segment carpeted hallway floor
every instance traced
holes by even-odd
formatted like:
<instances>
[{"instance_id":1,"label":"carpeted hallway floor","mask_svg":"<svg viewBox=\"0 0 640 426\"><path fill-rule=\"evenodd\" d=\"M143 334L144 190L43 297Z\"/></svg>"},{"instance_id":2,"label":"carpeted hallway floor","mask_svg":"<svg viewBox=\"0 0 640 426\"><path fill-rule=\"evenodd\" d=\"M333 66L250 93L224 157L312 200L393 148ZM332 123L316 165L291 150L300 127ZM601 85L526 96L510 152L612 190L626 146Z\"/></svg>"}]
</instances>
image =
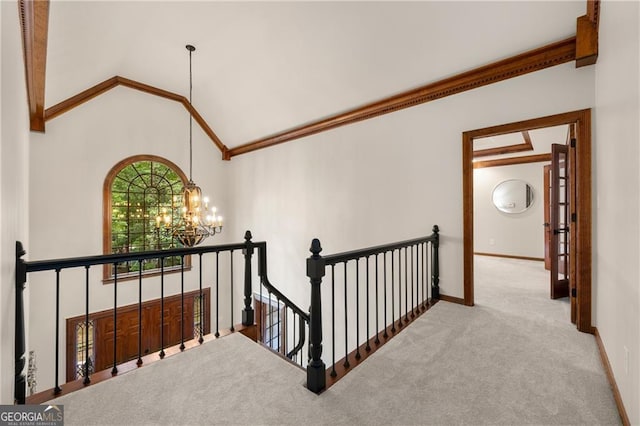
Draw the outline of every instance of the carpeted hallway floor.
<instances>
[{"instance_id":1,"label":"carpeted hallway floor","mask_svg":"<svg viewBox=\"0 0 640 426\"><path fill-rule=\"evenodd\" d=\"M316 396L303 388L306 373L238 334L214 341L179 355L60 398L51 403L65 404L65 424L177 424L182 425L213 424L398 424L472 424L539 425L554 424L599 425L620 423L614 400L601 364L593 336L578 332L570 322L567 302L548 300L548 273L536 262L478 257L476 261L476 306L472 308L441 302L322 395Z\"/></svg>"}]
</instances>

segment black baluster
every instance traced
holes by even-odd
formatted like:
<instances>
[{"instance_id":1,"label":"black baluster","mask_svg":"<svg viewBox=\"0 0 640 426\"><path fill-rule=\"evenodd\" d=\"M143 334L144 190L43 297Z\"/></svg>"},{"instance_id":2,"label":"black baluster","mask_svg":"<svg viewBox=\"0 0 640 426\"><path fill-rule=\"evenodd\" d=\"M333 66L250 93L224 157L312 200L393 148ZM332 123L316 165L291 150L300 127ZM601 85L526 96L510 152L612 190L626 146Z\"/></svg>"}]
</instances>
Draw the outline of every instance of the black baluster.
<instances>
[{"instance_id":1,"label":"black baluster","mask_svg":"<svg viewBox=\"0 0 640 426\"><path fill-rule=\"evenodd\" d=\"M161 350L159 356L162 360L165 356L164 346L164 311L165 313L164 304L164 259L162 259L161 266L161 314L160 312L161 320Z\"/></svg>"},{"instance_id":2,"label":"black baluster","mask_svg":"<svg viewBox=\"0 0 640 426\"><path fill-rule=\"evenodd\" d=\"M283 348L283 340L281 323L280 310L280 301L279 297L276 297L276 301L277 303L276 307L277 315L277 322L278 326L277 330L278 334L278 346L277 351L281 353L284 353Z\"/></svg>"},{"instance_id":3,"label":"black baluster","mask_svg":"<svg viewBox=\"0 0 640 426\"><path fill-rule=\"evenodd\" d=\"M116 376L118 372L117 365L117 312L117 296L118 280L118 276L117 263L114 263L113 267L114 275L114 302L113 325L113 367L111 372L112 376Z\"/></svg>"},{"instance_id":4,"label":"black baluster","mask_svg":"<svg viewBox=\"0 0 640 426\"><path fill-rule=\"evenodd\" d=\"M411 276L412 298L412 318L415 318L417 310L419 293L417 287L416 289L415 300L414 297L414 255L413 250L414 246L410 246L411 256ZM417 283L417 273L416 271L415 280L416 285Z\"/></svg>"},{"instance_id":5,"label":"black baluster","mask_svg":"<svg viewBox=\"0 0 640 426\"><path fill-rule=\"evenodd\" d=\"M383 255L383 271L384 275L383 284L384 286L383 291L384 321L384 331L383 336L385 339L388 338L387 327L387 269L386 256L387 252L385 251Z\"/></svg>"},{"instance_id":6,"label":"black baluster","mask_svg":"<svg viewBox=\"0 0 640 426\"><path fill-rule=\"evenodd\" d=\"M296 313L292 309L293 332L293 338L294 348L296 344L297 343L296 336ZM292 358L292 359L295 363L298 356L298 353L295 353Z\"/></svg>"},{"instance_id":7,"label":"black baluster","mask_svg":"<svg viewBox=\"0 0 640 426\"><path fill-rule=\"evenodd\" d=\"M356 352L355 356L356 360L360 360L361 356L359 349L359 259L356 259Z\"/></svg>"},{"instance_id":8,"label":"black baluster","mask_svg":"<svg viewBox=\"0 0 640 426\"><path fill-rule=\"evenodd\" d=\"M409 322L408 313L408 276L409 272L408 265L407 253L407 249L405 246L405 258L404 256L405 264L404 272L405 270L405 322Z\"/></svg>"},{"instance_id":9,"label":"black baluster","mask_svg":"<svg viewBox=\"0 0 640 426\"><path fill-rule=\"evenodd\" d=\"M219 252L216 251L216 275L215 279L216 283L216 331L214 335L217 339L220 335L219 330Z\"/></svg>"},{"instance_id":10,"label":"black baluster","mask_svg":"<svg viewBox=\"0 0 640 426\"><path fill-rule=\"evenodd\" d=\"M395 272L394 252L392 249L391 254L391 312L392 316L391 321L392 326L391 330L394 334L396 330L395 325L395 288L394 290L395 284Z\"/></svg>"},{"instance_id":11,"label":"black baluster","mask_svg":"<svg viewBox=\"0 0 640 426\"><path fill-rule=\"evenodd\" d=\"M184 351L185 347L184 342L184 330L185 326L184 305L184 271L185 257L186 256L182 255L181 264L181 319L180 323L181 329L181 338L180 351Z\"/></svg>"},{"instance_id":12,"label":"black baluster","mask_svg":"<svg viewBox=\"0 0 640 426\"><path fill-rule=\"evenodd\" d=\"M231 318L230 331L233 332L235 331L234 324L234 314L233 316L234 308L234 284L233 261L233 255L234 251L232 250L231 249L230 256L230 291L231 307L230 312L231 310Z\"/></svg>"},{"instance_id":13,"label":"black baluster","mask_svg":"<svg viewBox=\"0 0 640 426\"><path fill-rule=\"evenodd\" d=\"M204 340L203 335L204 335L203 320L204 316L203 307L203 301L202 278L202 274L203 266L202 261L203 257L203 253L199 253L199 338L198 340L199 344L202 344Z\"/></svg>"},{"instance_id":14,"label":"black baluster","mask_svg":"<svg viewBox=\"0 0 640 426\"><path fill-rule=\"evenodd\" d=\"M85 266L85 284L86 288L85 293L86 298L85 302L86 306L85 315L85 362L83 367L84 371L84 379L83 384L87 385L90 383L89 372L89 307L89 266Z\"/></svg>"},{"instance_id":15,"label":"black baluster","mask_svg":"<svg viewBox=\"0 0 640 426\"><path fill-rule=\"evenodd\" d=\"M349 368L350 364L348 358L348 299L347 290L348 292L347 285L347 270L348 260L344 264L344 306L345 328L345 361L343 365L345 368Z\"/></svg>"},{"instance_id":16,"label":"black baluster","mask_svg":"<svg viewBox=\"0 0 640 426\"><path fill-rule=\"evenodd\" d=\"M307 275L310 279L311 287L311 296L310 319L310 340L309 351L311 356L311 360L307 366L307 388L313 392L318 393L326 387L326 367L321 358L322 352L322 319L321 296L321 286L322 278L325 274L325 260L319 255L322 249L318 239L313 239L310 250L312 255L307 261Z\"/></svg>"},{"instance_id":17,"label":"black baluster","mask_svg":"<svg viewBox=\"0 0 640 426\"><path fill-rule=\"evenodd\" d=\"M432 243L432 299L440 299L439 286L439 228L436 224L433 227L433 233L435 237Z\"/></svg>"},{"instance_id":18,"label":"black baluster","mask_svg":"<svg viewBox=\"0 0 640 426\"><path fill-rule=\"evenodd\" d=\"M422 249L421 255L422 275L421 273L422 279L422 291L423 295L422 300L422 308L424 312L427 308L428 299L428 295L426 287L425 270L425 259L426 243L422 243L421 246L421 251Z\"/></svg>"},{"instance_id":19,"label":"black baluster","mask_svg":"<svg viewBox=\"0 0 640 426\"><path fill-rule=\"evenodd\" d=\"M245 306L242 315L242 324L246 326L254 324L254 312L252 306L251 307L252 287L251 258L254 251L254 246L251 240L252 236L250 231L247 230L245 234L245 247L243 251L245 258L244 300Z\"/></svg>"},{"instance_id":20,"label":"black baluster","mask_svg":"<svg viewBox=\"0 0 640 426\"><path fill-rule=\"evenodd\" d=\"M376 328L376 336L374 342L378 346L380 342L379 337L379 276L378 278L379 273L378 254L376 254L375 257L375 299L376 303L375 307L376 311L376 322L375 320ZM368 280L368 274L367 277Z\"/></svg>"},{"instance_id":21,"label":"black baluster","mask_svg":"<svg viewBox=\"0 0 640 426\"><path fill-rule=\"evenodd\" d=\"M366 283L367 289L366 293L367 299L367 326L366 328L367 332L366 341L366 345L365 349L367 352L371 352L370 341L370 328L369 309L370 301L369 292L369 255L366 258ZM376 297L375 296L376 304L376 341L378 338L378 308L377 303L378 299L377 278L376 280L376 287L375 291ZM376 268L377 266L377 254L376 256ZM376 272L376 279L377 277L377 270Z\"/></svg>"},{"instance_id":22,"label":"black baluster","mask_svg":"<svg viewBox=\"0 0 640 426\"><path fill-rule=\"evenodd\" d=\"M60 310L59 306L60 296L60 270L59 268L55 270L56 276L56 309L55 332L55 381L54 394L56 395L60 394L62 390L59 384L59 324ZM115 339L114 342L115 345Z\"/></svg>"},{"instance_id":23,"label":"black baluster","mask_svg":"<svg viewBox=\"0 0 640 426\"><path fill-rule=\"evenodd\" d=\"M137 365L139 366L143 364L142 355L142 294L142 279L143 263L143 259L139 260L138 283L139 302L138 311L138 356Z\"/></svg>"},{"instance_id":24,"label":"black baluster","mask_svg":"<svg viewBox=\"0 0 640 426\"><path fill-rule=\"evenodd\" d=\"M401 328L403 327L402 314L402 292L401 294L402 286L402 280L401 273L402 265L401 261L402 257L402 250L401 247L398 251L398 308L398 312L399 316L398 321L398 327Z\"/></svg>"},{"instance_id":25,"label":"black baluster","mask_svg":"<svg viewBox=\"0 0 640 426\"><path fill-rule=\"evenodd\" d=\"M335 265L331 264L331 273L332 279L331 277L332 282L331 286L332 308L332 366L331 377L336 377L337 373L335 369L335 349L336 345L335 338L335 282Z\"/></svg>"}]
</instances>

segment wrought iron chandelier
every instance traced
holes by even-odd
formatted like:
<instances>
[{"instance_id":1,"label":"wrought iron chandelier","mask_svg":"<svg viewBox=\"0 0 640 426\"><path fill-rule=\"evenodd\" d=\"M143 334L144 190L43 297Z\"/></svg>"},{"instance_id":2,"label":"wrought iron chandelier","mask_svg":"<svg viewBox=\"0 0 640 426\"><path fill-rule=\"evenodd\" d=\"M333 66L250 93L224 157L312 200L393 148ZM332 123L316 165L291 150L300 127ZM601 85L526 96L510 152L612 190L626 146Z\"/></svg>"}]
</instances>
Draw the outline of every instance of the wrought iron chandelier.
<instances>
[{"instance_id":1,"label":"wrought iron chandelier","mask_svg":"<svg viewBox=\"0 0 640 426\"><path fill-rule=\"evenodd\" d=\"M189 181L182 189L180 220L174 227L171 222L171 216L167 214L156 217L156 227L160 228L164 222L165 231L170 232L184 247L192 247L200 243L205 239L222 231L223 223L223 218L217 214L216 206L209 208L209 197L203 197L200 187L192 180L193 151L192 146L192 115L190 111L189 132ZM189 53L189 106L192 102L192 53L196 48L191 45L185 45Z\"/></svg>"}]
</instances>

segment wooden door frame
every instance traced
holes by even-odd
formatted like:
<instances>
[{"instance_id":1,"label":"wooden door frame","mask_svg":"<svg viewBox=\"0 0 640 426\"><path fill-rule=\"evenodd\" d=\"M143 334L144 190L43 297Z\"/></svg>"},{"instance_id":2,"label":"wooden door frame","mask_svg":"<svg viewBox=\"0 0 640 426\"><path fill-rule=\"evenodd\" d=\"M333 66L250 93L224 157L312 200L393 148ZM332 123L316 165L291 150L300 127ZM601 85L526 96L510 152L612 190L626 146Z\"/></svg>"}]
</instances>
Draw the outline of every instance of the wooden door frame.
<instances>
[{"instance_id":1,"label":"wooden door frame","mask_svg":"<svg viewBox=\"0 0 640 426\"><path fill-rule=\"evenodd\" d=\"M571 235L576 240L575 259L575 271L577 315L576 322L578 330L589 333L595 332L591 324L592 288L592 225L591 162L591 109L580 110L533 119L463 132L462 137L463 221L464 305L474 306L474 273L473 260L474 253L473 204L473 142L475 138L494 136L540 128L575 124L578 142L575 148L575 171L576 205L572 211L575 215L576 221L571 223Z\"/></svg>"}]
</instances>

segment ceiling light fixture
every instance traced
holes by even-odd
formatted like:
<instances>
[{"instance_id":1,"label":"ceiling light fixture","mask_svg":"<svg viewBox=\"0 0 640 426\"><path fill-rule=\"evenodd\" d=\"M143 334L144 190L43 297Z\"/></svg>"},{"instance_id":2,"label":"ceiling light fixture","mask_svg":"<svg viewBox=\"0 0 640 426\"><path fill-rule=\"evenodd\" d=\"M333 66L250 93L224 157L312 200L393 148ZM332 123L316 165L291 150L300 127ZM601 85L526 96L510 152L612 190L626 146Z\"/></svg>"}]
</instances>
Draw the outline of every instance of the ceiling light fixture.
<instances>
[{"instance_id":1,"label":"ceiling light fixture","mask_svg":"<svg viewBox=\"0 0 640 426\"><path fill-rule=\"evenodd\" d=\"M183 246L192 247L200 243L205 239L222 231L223 218L217 215L216 207L209 208L209 197L202 197L202 191L195 183L192 178L193 149L192 134L192 115L190 110L189 125L189 182L182 188L181 211L180 219L176 227L172 226L171 218L168 214L156 217L156 227L160 228L164 222L165 229L173 235ZM195 49L194 45L185 45L189 53L189 105L192 105L192 53Z\"/></svg>"}]
</instances>

